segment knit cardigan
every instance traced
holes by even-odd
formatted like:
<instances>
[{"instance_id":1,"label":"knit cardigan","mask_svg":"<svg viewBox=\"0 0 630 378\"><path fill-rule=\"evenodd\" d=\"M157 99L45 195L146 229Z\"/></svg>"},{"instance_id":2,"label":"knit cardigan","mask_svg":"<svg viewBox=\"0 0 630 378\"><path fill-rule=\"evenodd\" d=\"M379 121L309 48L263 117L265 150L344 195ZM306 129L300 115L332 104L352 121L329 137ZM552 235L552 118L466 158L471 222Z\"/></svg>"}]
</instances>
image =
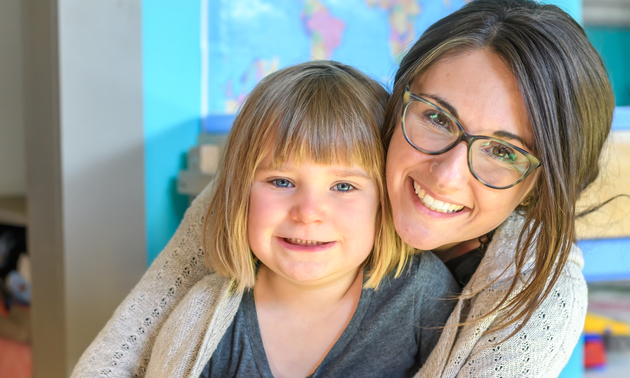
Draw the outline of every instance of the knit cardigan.
<instances>
[{"instance_id":1,"label":"knit cardigan","mask_svg":"<svg viewBox=\"0 0 630 378\"><path fill-rule=\"evenodd\" d=\"M192 204L174 236L84 353L76 365L71 377L197 377L231 322L240 302L240 295L230 291L230 281L211 272L204 263L202 244L202 227L212 194L207 187ZM516 328L517 324L492 333L486 333L500 314L476 320L498 304L505 295L516 272L513 265L518 236L523 226L523 218L513 213L497 230L480 265L463 292L467 294L486 288L469 300L459 300L435 348L416 377L446 378L481 377L557 377L570 356L583 328L587 302L587 288L582 274L583 260L580 250L574 246L560 277L547 297L520 331L508 340L502 341ZM205 312L189 311L186 303L203 301L207 304ZM532 258L520 273L525 281L531 272ZM459 327L449 326L460 322L473 322ZM514 295L523 288L521 283L510 295ZM190 289L199 282L194 291Z\"/></svg>"}]
</instances>

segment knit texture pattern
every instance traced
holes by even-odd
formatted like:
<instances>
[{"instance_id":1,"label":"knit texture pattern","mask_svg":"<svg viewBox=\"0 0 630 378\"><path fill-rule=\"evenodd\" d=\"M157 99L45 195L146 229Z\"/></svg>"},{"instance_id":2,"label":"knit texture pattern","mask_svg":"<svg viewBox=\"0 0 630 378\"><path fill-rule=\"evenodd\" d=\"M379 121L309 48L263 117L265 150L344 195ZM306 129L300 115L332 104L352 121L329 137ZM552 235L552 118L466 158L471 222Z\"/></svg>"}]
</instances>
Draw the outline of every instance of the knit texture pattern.
<instances>
[{"instance_id":1,"label":"knit texture pattern","mask_svg":"<svg viewBox=\"0 0 630 378\"><path fill-rule=\"evenodd\" d=\"M165 322L156 339L145 377L198 377L228 328L232 322L237 311L242 297L242 292L235 293L230 289L235 285L228 279L215 273L205 277L190 290Z\"/></svg>"},{"instance_id":2,"label":"knit texture pattern","mask_svg":"<svg viewBox=\"0 0 630 378\"><path fill-rule=\"evenodd\" d=\"M489 311L497 306L507 293L512 279L517 273L513 264L517 240L523 225L523 217L513 214L500 226L482 262L463 292L467 294L480 290L496 279L496 281L469 300L460 299L450 317L437 345L416 377L464 378L501 377L509 378L522 377L557 377L569 359L583 329L587 304L587 286L581 271L584 263L581 251L574 245L562 274L549 295L521 330L509 339L505 340L521 323L517 323L499 331L488 333L485 332L501 319L502 313L483 318ZM534 257L530 256L521 277L521 284L508 296L512 298L522 289L531 272ZM459 327L452 326L461 322L473 322Z\"/></svg>"},{"instance_id":3,"label":"knit texture pattern","mask_svg":"<svg viewBox=\"0 0 630 378\"><path fill-rule=\"evenodd\" d=\"M231 293L229 280L214 274L205 266L202 249L202 227L212 194L207 187L191 205L175 235L85 352L75 367L72 377L196 377L210 357L233 318L241 296ZM489 334L484 333L502 314L497 314L460 327L452 325L477 319L496 306L506 294L512 277L517 273L512 264L515 258L516 242L523 225L523 218L514 213L499 227L481 263L463 293L471 293L500 277L497 281L470 300L459 300L434 350L416 377L557 377L569 358L583 328L587 302L587 288L582 274L583 260L580 249L574 247L560 278L549 295L523 329L507 341L503 341L517 325ZM201 302L208 309L202 313L186 310L194 307L198 308ZM522 273L525 280L530 273L529 263ZM183 306L178 306L188 294ZM196 290L189 290L198 283Z\"/></svg>"},{"instance_id":4,"label":"knit texture pattern","mask_svg":"<svg viewBox=\"0 0 630 378\"><path fill-rule=\"evenodd\" d=\"M71 377L144 377L151 353L156 337L164 322L193 285L210 273L204 262L202 243L202 232L204 221L212 196L211 189L209 185L193 202L176 232L165 248L154 261L136 286L118 307L111 318L86 350L75 367Z\"/></svg>"}]
</instances>

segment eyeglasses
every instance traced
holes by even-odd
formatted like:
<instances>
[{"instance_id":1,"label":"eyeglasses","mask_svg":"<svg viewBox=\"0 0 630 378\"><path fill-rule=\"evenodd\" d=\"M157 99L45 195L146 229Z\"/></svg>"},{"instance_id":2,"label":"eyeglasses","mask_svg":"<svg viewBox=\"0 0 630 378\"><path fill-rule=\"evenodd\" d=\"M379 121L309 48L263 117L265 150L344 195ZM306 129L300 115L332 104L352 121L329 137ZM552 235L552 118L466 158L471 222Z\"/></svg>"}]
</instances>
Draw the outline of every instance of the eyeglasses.
<instances>
[{"instance_id":1,"label":"eyeglasses","mask_svg":"<svg viewBox=\"0 0 630 378\"><path fill-rule=\"evenodd\" d=\"M468 164L471 174L479 181L490 188L499 189L506 189L514 186L523 180L540 165L540 161L528 152L503 140L494 137L471 135L467 134L460 123L446 111L439 106L411 92L407 85L403 97L402 122L402 131L409 144L417 150L428 155L437 155L447 152L462 141L466 142L468 149Z\"/></svg>"}]
</instances>

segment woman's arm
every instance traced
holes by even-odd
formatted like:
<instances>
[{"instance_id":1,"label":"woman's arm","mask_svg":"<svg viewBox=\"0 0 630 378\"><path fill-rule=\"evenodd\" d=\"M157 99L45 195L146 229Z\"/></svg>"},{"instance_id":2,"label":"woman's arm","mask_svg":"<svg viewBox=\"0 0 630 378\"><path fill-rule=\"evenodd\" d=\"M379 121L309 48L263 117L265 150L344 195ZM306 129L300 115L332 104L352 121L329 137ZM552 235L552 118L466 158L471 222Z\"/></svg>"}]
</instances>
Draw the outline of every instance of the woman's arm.
<instances>
[{"instance_id":1,"label":"woman's arm","mask_svg":"<svg viewBox=\"0 0 630 378\"><path fill-rule=\"evenodd\" d=\"M165 320L191 287L210 272L204 261L202 245L202 232L204 219L212 196L212 191L209 185L191 204L175 234L132 291L118 307L112 317L83 354L74 369L71 377L143 377L156 336Z\"/></svg>"}]
</instances>

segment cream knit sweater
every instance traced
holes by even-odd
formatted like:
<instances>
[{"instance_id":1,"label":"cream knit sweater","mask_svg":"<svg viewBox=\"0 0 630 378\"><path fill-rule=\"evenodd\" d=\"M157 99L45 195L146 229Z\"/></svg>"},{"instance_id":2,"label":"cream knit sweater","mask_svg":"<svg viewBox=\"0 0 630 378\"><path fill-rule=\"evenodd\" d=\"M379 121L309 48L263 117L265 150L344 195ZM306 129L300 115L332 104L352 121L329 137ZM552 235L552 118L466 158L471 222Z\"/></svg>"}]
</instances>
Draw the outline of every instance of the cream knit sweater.
<instances>
[{"instance_id":1,"label":"cream knit sweater","mask_svg":"<svg viewBox=\"0 0 630 378\"><path fill-rule=\"evenodd\" d=\"M231 322L240 302L240 295L230 293L230 281L210 272L204 263L201 241L203 221L211 196L208 188L192 203L175 235L85 352L74 369L72 377L197 377ZM549 295L522 330L507 341L497 344L514 330L516 325L491 334L483 334L497 318L491 317L457 328L447 326L434 350L416 377L557 377L569 358L583 328L587 301L586 283L581 272L583 260L580 250L574 246L560 278ZM513 265L516 241L523 224L521 216L512 215L499 227L481 263L463 293L468 293L482 288L497 277L502 277L469 301L459 300L447 324L474 320L495 306L503 297L515 272ZM186 302L205 301L207 310L202 313L189 311ZM208 281L190 291L192 287L203 279ZM527 269L522 274L526 280L529 273Z\"/></svg>"}]
</instances>

